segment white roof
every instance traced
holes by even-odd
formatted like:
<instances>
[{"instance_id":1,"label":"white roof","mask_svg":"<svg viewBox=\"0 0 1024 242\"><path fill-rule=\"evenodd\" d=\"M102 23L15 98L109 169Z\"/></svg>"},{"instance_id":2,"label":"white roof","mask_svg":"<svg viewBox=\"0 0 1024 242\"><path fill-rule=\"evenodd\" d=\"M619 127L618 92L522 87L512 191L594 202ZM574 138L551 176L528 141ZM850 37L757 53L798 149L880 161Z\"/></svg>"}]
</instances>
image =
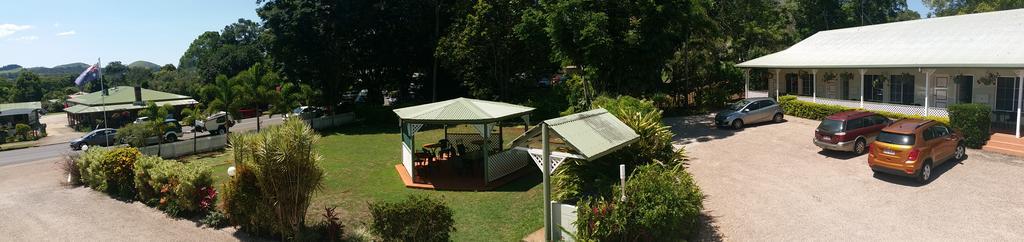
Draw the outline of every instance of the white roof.
<instances>
[{"instance_id":1,"label":"white roof","mask_svg":"<svg viewBox=\"0 0 1024 242\"><path fill-rule=\"evenodd\" d=\"M742 68L947 68L970 67L1009 68L1024 68L1024 9L934 18L824 31L819 32L785 50L738 64Z\"/></svg>"}]
</instances>

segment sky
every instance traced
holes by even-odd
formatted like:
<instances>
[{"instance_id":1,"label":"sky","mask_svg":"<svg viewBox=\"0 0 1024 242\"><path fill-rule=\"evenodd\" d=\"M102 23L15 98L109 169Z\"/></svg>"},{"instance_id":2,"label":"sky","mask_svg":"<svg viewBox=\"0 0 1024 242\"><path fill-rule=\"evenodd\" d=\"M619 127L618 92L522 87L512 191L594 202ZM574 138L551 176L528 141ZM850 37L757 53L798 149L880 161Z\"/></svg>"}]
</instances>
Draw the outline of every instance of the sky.
<instances>
[{"instance_id":1,"label":"sky","mask_svg":"<svg viewBox=\"0 0 1024 242\"><path fill-rule=\"evenodd\" d=\"M257 0L217 0L131 1L97 0L82 1L76 0L0 0L3 9L0 14L0 65L17 64L27 67L43 66L48 67L69 63L80 62L94 64L100 57L104 65L111 61L120 61L126 65L134 61L143 60L159 64L178 64L178 60L193 40L205 31L218 31L242 18L260 21L255 12Z\"/></svg>"},{"instance_id":2,"label":"sky","mask_svg":"<svg viewBox=\"0 0 1024 242\"><path fill-rule=\"evenodd\" d=\"M4 7L0 20L0 65L17 64L27 67L43 66L48 67L75 62L96 63L97 58L101 58L104 65L111 61L121 61L125 64L138 60L144 60L159 64L177 64L180 57L195 38L205 31L217 31L241 18L260 20L255 12L256 0L216 0L138 1L92 0L88 1L66 0L46 0L40 1L0 0L0 6ZM907 0L911 9L926 17L928 10L920 0Z\"/></svg>"}]
</instances>

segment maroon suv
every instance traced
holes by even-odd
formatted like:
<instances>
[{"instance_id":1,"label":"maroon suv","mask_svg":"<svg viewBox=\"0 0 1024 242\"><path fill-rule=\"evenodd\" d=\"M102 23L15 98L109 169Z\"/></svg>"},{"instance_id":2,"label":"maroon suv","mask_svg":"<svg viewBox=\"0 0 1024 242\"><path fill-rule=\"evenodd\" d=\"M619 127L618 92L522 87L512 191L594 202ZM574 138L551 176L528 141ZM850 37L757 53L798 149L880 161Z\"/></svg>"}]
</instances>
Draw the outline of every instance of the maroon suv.
<instances>
[{"instance_id":1,"label":"maroon suv","mask_svg":"<svg viewBox=\"0 0 1024 242\"><path fill-rule=\"evenodd\" d=\"M824 149L853 152L857 154L864 154L867 150L867 145L874 141L875 137L879 134L882 129L889 125L892 121L885 117L875 113L866 111L847 111L834 114L827 117L820 123L815 132L814 144Z\"/></svg>"}]
</instances>

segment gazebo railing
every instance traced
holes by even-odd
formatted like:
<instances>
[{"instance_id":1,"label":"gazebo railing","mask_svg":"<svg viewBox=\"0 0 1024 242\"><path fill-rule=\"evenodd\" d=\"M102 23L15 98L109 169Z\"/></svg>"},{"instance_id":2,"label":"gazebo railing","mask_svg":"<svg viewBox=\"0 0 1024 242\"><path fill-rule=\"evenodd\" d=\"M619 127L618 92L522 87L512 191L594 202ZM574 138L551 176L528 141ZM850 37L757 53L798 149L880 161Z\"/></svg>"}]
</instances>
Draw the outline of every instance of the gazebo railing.
<instances>
[{"instance_id":1,"label":"gazebo railing","mask_svg":"<svg viewBox=\"0 0 1024 242\"><path fill-rule=\"evenodd\" d=\"M515 149L510 149L494 155L489 156L486 169L489 176L486 178L488 182L496 180L519 170L528 165L531 159L529 155L526 151Z\"/></svg>"}]
</instances>

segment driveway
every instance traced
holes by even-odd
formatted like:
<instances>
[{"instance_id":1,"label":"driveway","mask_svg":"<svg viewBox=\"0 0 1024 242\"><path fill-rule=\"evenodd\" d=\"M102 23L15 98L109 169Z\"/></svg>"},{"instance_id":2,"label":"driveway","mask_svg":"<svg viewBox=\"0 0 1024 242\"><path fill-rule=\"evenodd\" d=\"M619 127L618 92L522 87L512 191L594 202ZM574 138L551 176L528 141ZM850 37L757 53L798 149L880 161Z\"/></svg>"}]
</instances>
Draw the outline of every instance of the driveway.
<instances>
[{"instance_id":1,"label":"driveway","mask_svg":"<svg viewBox=\"0 0 1024 242\"><path fill-rule=\"evenodd\" d=\"M230 228L217 230L199 227L198 223L187 220L171 218L157 210L137 202L127 203L113 199L99 192L83 187L70 188L60 185L61 174L55 165L56 160L43 160L7 166L0 168L0 233L5 241L234 241L250 239Z\"/></svg>"},{"instance_id":2,"label":"driveway","mask_svg":"<svg viewBox=\"0 0 1024 242\"><path fill-rule=\"evenodd\" d=\"M716 235L702 237L720 237L726 240L747 241L865 240L904 241L1003 241L1024 239L1024 163L1023 159L969 149L967 159L961 162L949 162L936 168L934 181L922 186L904 178L887 175L874 175L866 164L866 157L834 152L824 152L810 141L818 121L789 117L785 123L755 125L739 131L710 128L710 116L693 116L679 118L668 118L664 121L673 127L676 145L685 147L690 158L689 169L705 194L705 212Z\"/></svg>"}]
</instances>

